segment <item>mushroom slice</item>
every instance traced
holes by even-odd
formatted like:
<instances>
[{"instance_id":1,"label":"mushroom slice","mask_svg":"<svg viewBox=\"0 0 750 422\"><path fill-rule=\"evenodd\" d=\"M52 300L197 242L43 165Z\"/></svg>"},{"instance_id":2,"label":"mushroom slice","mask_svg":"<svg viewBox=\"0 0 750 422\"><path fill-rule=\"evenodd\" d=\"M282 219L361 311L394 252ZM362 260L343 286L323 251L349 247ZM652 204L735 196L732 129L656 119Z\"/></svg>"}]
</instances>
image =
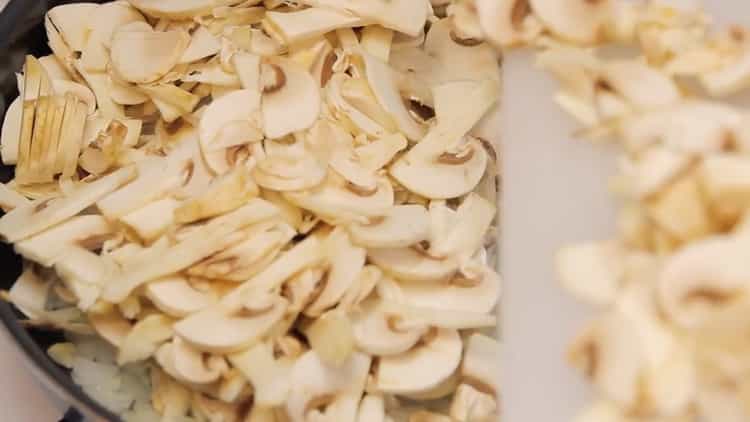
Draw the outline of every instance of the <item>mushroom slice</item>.
<instances>
[{"instance_id":1,"label":"mushroom slice","mask_svg":"<svg viewBox=\"0 0 750 422\"><path fill-rule=\"evenodd\" d=\"M401 290L404 302L416 306L440 309L484 313L490 313L497 303L500 295L500 276L489 267L483 266L478 270L478 274L470 278L458 275L446 284L400 283Z\"/></svg>"},{"instance_id":2,"label":"mushroom slice","mask_svg":"<svg viewBox=\"0 0 750 422\"><path fill-rule=\"evenodd\" d=\"M200 122L200 144L203 154L212 170L218 174L222 174L228 171L232 166L228 163L226 150L262 140L262 134L258 129L256 114L260 105L261 99L259 92L247 89L235 91L212 102L202 115ZM219 153L223 159L214 159L214 153Z\"/></svg>"},{"instance_id":3,"label":"mushroom slice","mask_svg":"<svg viewBox=\"0 0 750 422\"><path fill-rule=\"evenodd\" d=\"M2 128L2 134L0 140L0 149L2 157L2 162L7 165L16 164L18 159L19 147L21 135L23 100L19 95L11 104L6 111Z\"/></svg>"},{"instance_id":4,"label":"mushroom slice","mask_svg":"<svg viewBox=\"0 0 750 422\"><path fill-rule=\"evenodd\" d=\"M393 188L388 180L379 176L377 180L377 190L373 192L364 192L356 191L346 184L339 181L333 181L330 176L327 182L314 190L307 192L288 192L284 195L289 201L298 206L314 213L318 216L326 218L333 222L342 223L353 221L362 221L367 218L383 216L387 214L394 202Z\"/></svg>"},{"instance_id":5,"label":"mushroom slice","mask_svg":"<svg viewBox=\"0 0 750 422\"><path fill-rule=\"evenodd\" d=\"M179 224L185 224L221 215L234 210L245 204L249 199L258 195L259 191L257 186L251 179L246 169L238 168L214 180L205 192L184 202L174 210L174 219Z\"/></svg>"},{"instance_id":6,"label":"mushroom slice","mask_svg":"<svg viewBox=\"0 0 750 422\"><path fill-rule=\"evenodd\" d=\"M411 323L421 324L434 327L459 330L466 329L477 329L497 326L497 315L471 311L461 311L436 308L418 307L399 301L388 300L383 303L383 311L390 315L394 315L406 321L411 321Z\"/></svg>"},{"instance_id":7,"label":"mushroom slice","mask_svg":"<svg viewBox=\"0 0 750 422\"><path fill-rule=\"evenodd\" d=\"M171 198L165 198L150 203L121 217L120 221L135 232L140 238L147 242L152 242L166 232L169 227L174 223L174 212L181 203Z\"/></svg>"},{"instance_id":8,"label":"mushroom slice","mask_svg":"<svg viewBox=\"0 0 750 422\"><path fill-rule=\"evenodd\" d=\"M292 151L284 153L280 152L270 154L253 168L252 173L255 181L263 188L281 192L296 191L314 188L322 183L326 176L326 169L313 154Z\"/></svg>"},{"instance_id":9,"label":"mushroom slice","mask_svg":"<svg viewBox=\"0 0 750 422\"><path fill-rule=\"evenodd\" d=\"M624 263L625 257L621 246L612 242L593 242L585 244L562 248L558 253L556 259L557 272L564 287L579 299L595 305L608 305L614 302L626 271Z\"/></svg>"},{"instance_id":10,"label":"mushroom slice","mask_svg":"<svg viewBox=\"0 0 750 422\"><path fill-rule=\"evenodd\" d=\"M334 73L329 80L325 87L326 101L329 106L333 109L335 116L345 123L349 122L357 130L370 136L378 138L388 135L388 130L350 103L343 97L343 89L347 81L351 79L348 75L341 73ZM381 108L378 103L377 108L380 112Z\"/></svg>"},{"instance_id":11,"label":"mushroom slice","mask_svg":"<svg viewBox=\"0 0 750 422\"><path fill-rule=\"evenodd\" d=\"M559 0L529 0L532 9L536 16L555 34L564 39L579 43L590 44L601 41L601 37L605 32L605 27L609 22L611 11L612 2L605 0L590 1L586 0L577 0L570 2Z\"/></svg>"},{"instance_id":12,"label":"mushroom slice","mask_svg":"<svg viewBox=\"0 0 750 422\"><path fill-rule=\"evenodd\" d=\"M700 81L707 91L713 96L727 96L739 92L748 87L748 78L750 78L750 51L744 51L738 59L725 65L718 69L706 73L700 76Z\"/></svg>"},{"instance_id":13,"label":"mushroom slice","mask_svg":"<svg viewBox=\"0 0 750 422\"><path fill-rule=\"evenodd\" d=\"M47 267L51 266L73 246L81 246L86 247L87 241L99 239L103 236L110 234L112 230L107 222L103 217L95 215L84 215L71 218L48 230L28 239L16 243L15 248L16 252L29 259Z\"/></svg>"},{"instance_id":14,"label":"mushroom slice","mask_svg":"<svg viewBox=\"0 0 750 422\"><path fill-rule=\"evenodd\" d=\"M356 16L343 12L339 12L325 8L317 8L313 7L297 11L289 12L284 12L268 11L264 20L265 23L274 29L284 40L287 44L291 44L311 38L317 37L339 28L348 28L362 25L364 21Z\"/></svg>"},{"instance_id":15,"label":"mushroom slice","mask_svg":"<svg viewBox=\"0 0 750 422\"><path fill-rule=\"evenodd\" d=\"M79 187L66 197L34 202L25 207L17 208L6 214L0 220L0 233L8 242L16 242L39 233L72 217L95 203L99 199L121 186L127 183L135 177L136 173L134 166L125 167L98 180Z\"/></svg>"},{"instance_id":16,"label":"mushroom slice","mask_svg":"<svg viewBox=\"0 0 750 422\"><path fill-rule=\"evenodd\" d=\"M160 366L169 374L179 381L191 384L205 385L217 381L221 376L226 363L221 357L211 356L206 360L203 353L194 349L183 341L180 337L174 337L171 343L165 343L157 352L157 359L165 363Z\"/></svg>"},{"instance_id":17,"label":"mushroom slice","mask_svg":"<svg viewBox=\"0 0 750 422\"><path fill-rule=\"evenodd\" d=\"M296 231L289 226L275 221L269 221L254 225L245 230L247 239L230 248L211 257L188 269L187 273L195 276L241 282L246 280L263 270L275 259L283 247L296 235Z\"/></svg>"},{"instance_id":18,"label":"mushroom slice","mask_svg":"<svg viewBox=\"0 0 750 422\"><path fill-rule=\"evenodd\" d=\"M126 336L121 343L117 357L117 363L121 366L130 363L142 361L147 359L154 355L161 344L172 338L173 334L172 321L169 317L162 315L155 314L146 317L134 325L132 329Z\"/></svg>"},{"instance_id":19,"label":"mushroom slice","mask_svg":"<svg viewBox=\"0 0 750 422\"><path fill-rule=\"evenodd\" d=\"M246 348L260 339L278 322L282 319L287 308L287 302L281 297L271 297L269 303L259 309L255 306L248 310L243 304L236 307L214 306L192 315L175 324L175 333L198 350L214 353L230 353L237 352Z\"/></svg>"},{"instance_id":20,"label":"mushroom slice","mask_svg":"<svg viewBox=\"0 0 750 422\"><path fill-rule=\"evenodd\" d=\"M370 25L363 29L361 42L362 48L374 57L386 63L389 61L391 46L394 34L393 30L388 29L378 25Z\"/></svg>"},{"instance_id":21,"label":"mushroom slice","mask_svg":"<svg viewBox=\"0 0 750 422\"><path fill-rule=\"evenodd\" d=\"M189 67L185 76L180 79L184 82L189 82L207 84L217 87L240 88L240 81L238 75L232 72L227 71L222 68L221 63L213 62L203 63L194 64Z\"/></svg>"},{"instance_id":22,"label":"mushroom slice","mask_svg":"<svg viewBox=\"0 0 750 422\"><path fill-rule=\"evenodd\" d=\"M385 402L383 397L378 395L367 394L362 399L359 406L356 422L386 422Z\"/></svg>"},{"instance_id":23,"label":"mushroom slice","mask_svg":"<svg viewBox=\"0 0 750 422\"><path fill-rule=\"evenodd\" d=\"M102 6L90 3L73 3L54 7L47 12L47 19L50 21L65 43L72 51L82 51L85 47L87 35L87 24L91 15Z\"/></svg>"},{"instance_id":24,"label":"mushroom slice","mask_svg":"<svg viewBox=\"0 0 750 422\"><path fill-rule=\"evenodd\" d=\"M204 26L199 26L192 34L191 40L188 46L182 55L178 63L191 63L216 54L221 50L221 41Z\"/></svg>"},{"instance_id":25,"label":"mushroom slice","mask_svg":"<svg viewBox=\"0 0 750 422\"><path fill-rule=\"evenodd\" d=\"M372 171L376 171L384 167L390 163L398 153L406 148L408 143L404 136L398 133L389 135L379 138L364 145L355 148L355 154L362 167Z\"/></svg>"},{"instance_id":26,"label":"mushroom slice","mask_svg":"<svg viewBox=\"0 0 750 422\"><path fill-rule=\"evenodd\" d=\"M381 357L375 375L376 385L379 391L394 394L409 394L418 393L430 390L451 376L461 363L462 345L461 338L456 330L442 329L437 329L432 334L428 333L421 343L401 355Z\"/></svg>"},{"instance_id":27,"label":"mushroom slice","mask_svg":"<svg viewBox=\"0 0 750 422\"><path fill-rule=\"evenodd\" d=\"M286 402L291 386L290 374L295 360L287 357L275 357L274 348L272 344L265 342L256 345L245 351L227 356L229 361L246 377L253 387L254 391L254 405L258 407L269 407L281 406Z\"/></svg>"},{"instance_id":28,"label":"mushroom slice","mask_svg":"<svg viewBox=\"0 0 750 422\"><path fill-rule=\"evenodd\" d=\"M425 133L425 129L412 118L406 107L399 91L395 83L394 73L392 69L385 63L367 53L363 52L362 56L364 60L367 79L374 94L381 106L389 113L396 123L400 131L409 139L413 141L421 140Z\"/></svg>"},{"instance_id":29,"label":"mushroom slice","mask_svg":"<svg viewBox=\"0 0 750 422\"><path fill-rule=\"evenodd\" d=\"M121 26L133 22L145 22L144 17L127 3L121 2L104 3L92 11L87 20L87 31L85 41L85 46L81 52L80 65L86 69L93 72L106 72L109 61L109 54L108 50L111 46L111 41L114 31Z\"/></svg>"},{"instance_id":30,"label":"mushroom slice","mask_svg":"<svg viewBox=\"0 0 750 422\"><path fill-rule=\"evenodd\" d=\"M473 90L463 93L467 99L467 106L455 115L451 121L440 120L420 142L391 166L390 172L405 188L428 198L450 198L460 196L474 189L484 173L487 162L487 154L477 139L462 139L491 107L497 99L494 90L494 82L486 81L475 85ZM467 88L464 81L439 88L448 91ZM457 144L456 139L461 139Z\"/></svg>"},{"instance_id":31,"label":"mushroom slice","mask_svg":"<svg viewBox=\"0 0 750 422\"><path fill-rule=\"evenodd\" d=\"M497 46L514 46L528 42L540 33L542 28L534 18L528 0L477 0L476 4L480 25L487 39Z\"/></svg>"},{"instance_id":32,"label":"mushroom slice","mask_svg":"<svg viewBox=\"0 0 750 422\"><path fill-rule=\"evenodd\" d=\"M0 183L0 207L6 212L19 207L27 206L30 202L26 197L22 195L17 191L10 188L5 184Z\"/></svg>"},{"instance_id":33,"label":"mushroom slice","mask_svg":"<svg viewBox=\"0 0 750 422\"><path fill-rule=\"evenodd\" d=\"M369 354L377 356L392 356L404 353L411 349L428 330L427 325L402 320L397 315L385 313L381 301L369 300L362 303L360 310L353 312L352 317L352 331L357 348Z\"/></svg>"},{"instance_id":34,"label":"mushroom slice","mask_svg":"<svg viewBox=\"0 0 750 422\"><path fill-rule=\"evenodd\" d=\"M90 312L87 319L95 331L100 337L110 344L118 348L122 345L128 335L133 328L131 322L124 318L120 312L114 306L110 306L105 312Z\"/></svg>"},{"instance_id":35,"label":"mushroom slice","mask_svg":"<svg viewBox=\"0 0 750 422\"><path fill-rule=\"evenodd\" d=\"M263 130L267 138L278 139L298 131L309 129L318 118L321 110L321 99L319 85L313 78L311 74L290 60L276 59L273 63L262 66L261 79L266 82L269 77L273 81L270 86L266 84L263 88L262 107ZM294 115L295 119L289 119L288 115Z\"/></svg>"},{"instance_id":36,"label":"mushroom slice","mask_svg":"<svg viewBox=\"0 0 750 422\"><path fill-rule=\"evenodd\" d=\"M296 361L291 373L291 383L292 387L286 405L286 411L292 421L312 420L353 421L357 414L357 408L364 389L371 362L370 357L357 352L353 353L348 360L338 367L332 367L325 364L315 352L311 350L304 354ZM321 405L326 409L320 409Z\"/></svg>"},{"instance_id":37,"label":"mushroom slice","mask_svg":"<svg viewBox=\"0 0 750 422\"><path fill-rule=\"evenodd\" d=\"M494 339L479 333L475 333L468 338L460 371L462 377L465 383L473 386L484 393L489 394L496 398L499 393L499 381L497 378L500 372L499 358L500 354L500 343Z\"/></svg>"},{"instance_id":38,"label":"mushroom slice","mask_svg":"<svg viewBox=\"0 0 750 422\"><path fill-rule=\"evenodd\" d=\"M305 310L305 314L309 316L319 316L326 310L334 306L341 298L362 270L365 263L366 253L364 249L352 245L347 232L343 229L337 228L331 233L326 241L326 250L330 267L323 289L320 294Z\"/></svg>"},{"instance_id":39,"label":"mushroom slice","mask_svg":"<svg viewBox=\"0 0 750 422\"><path fill-rule=\"evenodd\" d=\"M136 22L122 26L113 34L111 44L111 59L113 68L121 78L128 82L139 83L151 83L165 75L178 63L190 41L190 37L187 33L178 30L174 31L159 32L144 28L142 22Z\"/></svg>"},{"instance_id":40,"label":"mushroom slice","mask_svg":"<svg viewBox=\"0 0 750 422\"><path fill-rule=\"evenodd\" d=\"M653 108L676 103L681 97L678 86L671 78L660 71L636 60L612 60L602 66L601 82L607 85L607 91L615 92L634 105L640 108Z\"/></svg>"},{"instance_id":41,"label":"mushroom slice","mask_svg":"<svg viewBox=\"0 0 750 422\"><path fill-rule=\"evenodd\" d=\"M69 248L66 254L57 260L54 267L60 278L77 299L77 306L82 310L88 310L93 306L100 296L102 288L102 280L106 280L116 275L119 269L113 260L96 254L80 247L75 246Z\"/></svg>"},{"instance_id":42,"label":"mushroom slice","mask_svg":"<svg viewBox=\"0 0 750 422\"><path fill-rule=\"evenodd\" d=\"M243 240L243 234L234 233L246 226L272 217L277 213L277 209L269 203L259 199L253 199L244 206L230 213L217 218L192 232L184 239L164 252L162 259L148 263L145 265L127 269L121 274L108 282L103 294L105 299L114 303L118 303L125 299L134 289L147 282L182 270L211 255Z\"/></svg>"},{"instance_id":43,"label":"mushroom slice","mask_svg":"<svg viewBox=\"0 0 750 422\"><path fill-rule=\"evenodd\" d=\"M355 348L352 325L350 320L344 313L337 311L330 311L320 316L305 329L304 333L311 347L323 362L336 367L340 366L349 359Z\"/></svg>"},{"instance_id":44,"label":"mushroom slice","mask_svg":"<svg viewBox=\"0 0 750 422\"><path fill-rule=\"evenodd\" d=\"M368 258L386 272L400 279L418 282L437 282L447 280L454 275L459 268L459 264L457 260L451 257L441 258L435 258L428 255L419 248L411 247L380 249L377 248L368 250Z\"/></svg>"},{"instance_id":45,"label":"mushroom slice","mask_svg":"<svg viewBox=\"0 0 750 422\"><path fill-rule=\"evenodd\" d=\"M45 309L52 284L38 275L32 266L27 266L19 276L8 293L9 300L29 319L36 319L40 317L39 312Z\"/></svg>"},{"instance_id":46,"label":"mushroom slice","mask_svg":"<svg viewBox=\"0 0 750 422\"><path fill-rule=\"evenodd\" d=\"M436 257L444 257L462 254L470 256L476 252L482 245L489 227L496 216L496 207L477 194L470 193L458 208L455 215L456 224L446 229L444 233L431 236L429 255Z\"/></svg>"},{"instance_id":47,"label":"mushroom slice","mask_svg":"<svg viewBox=\"0 0 750 422\"><path fill-rule=\"evenodd\" d=\"M197 290L190 285L184 277L176 276L171 276L148 283L145 289L145 294L159 310L171 316L179 318L184 317L204 309L213 304L216 300L211 295Z\"/></svg>"},{"instance_id":48,"label":"mushroom slice","mask_svg":"<svg viewBox=\"0 0 750 422\"><path fill-rule=\"evenodd\" d=\"M240 80L243 89L245 89L260 93L261 88L260 84L261 62L261 56L246 52L238 51L232 56L231 61Z\"/></svg>"},{"instance_id":49,"label":"mushroom slice","mask_svg":"<svg viewBox=\"0 0 750 422\"><path fill-rule=\"evenodd\" d=\"M208 14L216 7L241 2L238 0L222 0L218 1L214 0L133 0L129 3L149 16L161 18L166 18L178 20L191 18Z\"/></svg>"},{"instance_id":50,"label":"mushroom slice","mask_svg":"<svg viewBox=\"0 0 750 422\"><path fill-rule=\"evenodd\" d=\"M396 132L398 129L394 120L388 112L381 106L367 81L361 78L344 78L341 87L341 98L349 104L364 114L369 118L389 132ZM356 119L356 117L351 118Z\"/></svg>"},{"instance_id":51,"label":"mushroom slice","mask_svg":"<svg viewBox=\"0 0 750 422\"><path fill-rule=\"evenodd\" d=\"M352 13L367 21L372 21L386 28L401 32L411 36L417 36L424 27L428 16L428 7L427 2L406 0L397 0L385 2L374 2L366 0L304 0L302 3L318 7L326 7Z\"/></svg>"},{"instance_id":52,"label":"mushroom slice","mask_svg":"<svg viewBox=\"0 0 750 422\"><path fill-rule=\"evenodd\" d=\"M392 208L388 215L381 219L374 219L375 221L367 223L361 223L355 222L347 227L354 243L369 248L401 248L417 244L429 238L429 216L426 209L420 205L397 205Z\"/></svg>"},{"instance_id":53,"label":"mushroom slice","mask_svg":"<svg viewBox=\"0 0 750 422\"><path fill-rule=\"evenodd\" d=\"M451 404L450 413L453 420L461 422L468 422L476 420L481 421L490 421L498 419L498 408L496 399L491 395L479 391L470 385L465 384L461 384L456 391Z\"/></svg>"}]
</instances>

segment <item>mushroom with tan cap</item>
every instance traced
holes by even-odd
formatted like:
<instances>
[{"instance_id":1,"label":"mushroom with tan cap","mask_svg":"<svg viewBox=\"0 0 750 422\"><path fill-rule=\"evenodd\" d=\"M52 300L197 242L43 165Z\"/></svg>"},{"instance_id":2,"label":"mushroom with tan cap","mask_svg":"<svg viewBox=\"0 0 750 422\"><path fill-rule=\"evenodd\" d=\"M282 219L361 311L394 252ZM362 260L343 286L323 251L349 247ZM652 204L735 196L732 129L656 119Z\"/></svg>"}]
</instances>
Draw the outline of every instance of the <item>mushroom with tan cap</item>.
<instances>
[{"instance_id":1,"label":"mushroom with tan cap","mask_svg":"<svg viewBox=\"0 0 750 422\"><path fill-rule=\"evenodd\" d=\"M375 375L376 385L379 391L394 394L406 394L423 392L432 388L451 376L460 364L462 351L462 342L457 331L445 329L437 329L432 332L428 332L420 344L400 355L381 357Z\"/></svg>"}]
</instances>

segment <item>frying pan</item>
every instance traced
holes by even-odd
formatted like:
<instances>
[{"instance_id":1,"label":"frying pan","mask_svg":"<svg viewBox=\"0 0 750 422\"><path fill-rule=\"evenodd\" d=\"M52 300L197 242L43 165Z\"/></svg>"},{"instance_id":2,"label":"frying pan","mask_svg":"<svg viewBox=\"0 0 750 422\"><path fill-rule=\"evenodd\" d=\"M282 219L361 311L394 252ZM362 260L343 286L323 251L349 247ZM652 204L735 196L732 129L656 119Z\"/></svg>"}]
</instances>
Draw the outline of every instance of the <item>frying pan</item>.
<instances>
[{"instance_id":1,"label":"frying pan","mask_svg":"<svg viewBox=\"0 0 750 422\"><path fill-rule=\"evenodd\" d=\"M29 330L21 325L22 314L10 304L0 301L0 320L7 330L14 344L25 358L32 373L52 393L72 407L60 422L106 421L119 422L119 418L88 397L72 380L68 372L54 363L45 353L49 346L63 340L62 334L49 331ZM2 96L0 103L0 115L5 115L5 105L10 103L18 94L14 73L21 70L24 54L31 54L37 57L50 54L42 19L48 9L60 4L73 2L67 1L11 0L0 14L0 49L4 54L0 59L0 89ZM0 289L10 289L21 271L21 260L10 245L0 244L0 268L4 269L0 275ZM13 177L13 167L4 166L0 168L0 181L6 183Z\"/></svg>"}]
</instances>

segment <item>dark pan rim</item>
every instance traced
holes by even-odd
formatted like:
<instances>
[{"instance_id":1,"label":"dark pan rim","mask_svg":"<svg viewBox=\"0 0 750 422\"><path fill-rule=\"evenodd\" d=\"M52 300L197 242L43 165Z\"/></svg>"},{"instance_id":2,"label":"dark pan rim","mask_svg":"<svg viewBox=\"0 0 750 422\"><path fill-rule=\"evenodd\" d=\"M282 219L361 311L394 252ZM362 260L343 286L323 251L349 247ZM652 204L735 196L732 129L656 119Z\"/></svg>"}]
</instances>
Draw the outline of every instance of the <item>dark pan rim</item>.
<instances>
[{"instance_id":1,"label":"dark pan rim","mask_svg":"<svg viewBox=\"0 0 750 422\"><path fill-rule=\"evenodd\" d=\"M35 366L63 391L85 408L79 410L113 422L119 422L121 419L85 394L82 389L75 384L67 372L54 363L21 325L17 314L13 306L5 302L0 301L0 319L21 351L31 362Z\"/></svg>"}]
</instances>

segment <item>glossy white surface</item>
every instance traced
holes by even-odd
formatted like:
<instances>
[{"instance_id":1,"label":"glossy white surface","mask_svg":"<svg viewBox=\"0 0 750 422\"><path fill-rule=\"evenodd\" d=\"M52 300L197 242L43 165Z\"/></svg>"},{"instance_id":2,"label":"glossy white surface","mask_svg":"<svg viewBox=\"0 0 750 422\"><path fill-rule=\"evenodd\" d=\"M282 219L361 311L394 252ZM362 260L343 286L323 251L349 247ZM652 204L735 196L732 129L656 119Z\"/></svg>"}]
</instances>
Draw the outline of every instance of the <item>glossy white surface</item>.
<instances>
[{"instance_id":1,"label":"glossy white surface","mask_svg":"<svg viewBox=\"0 0 750 422\"><path fill-rule=\"evenodd\" d=\"M502 266L505 280L503 318L504 343L503 350L503 421L508 422L569 422L583 405L589 393L578 374L569 369L564 360L565 349L591 312L564 294L558 286L552 267L553 255L561 245L582 240L604 238L613 232L614 202L606 191L607 178L614 173L614 151L570 139L576 125L555 106L551 100L556 84L533 67L530 55L517 53L507 56L503 101L504 193ZM750 24L750 2L743 0L712 0L704 3L718 22Z\"/></svg>"}]
</instances>

